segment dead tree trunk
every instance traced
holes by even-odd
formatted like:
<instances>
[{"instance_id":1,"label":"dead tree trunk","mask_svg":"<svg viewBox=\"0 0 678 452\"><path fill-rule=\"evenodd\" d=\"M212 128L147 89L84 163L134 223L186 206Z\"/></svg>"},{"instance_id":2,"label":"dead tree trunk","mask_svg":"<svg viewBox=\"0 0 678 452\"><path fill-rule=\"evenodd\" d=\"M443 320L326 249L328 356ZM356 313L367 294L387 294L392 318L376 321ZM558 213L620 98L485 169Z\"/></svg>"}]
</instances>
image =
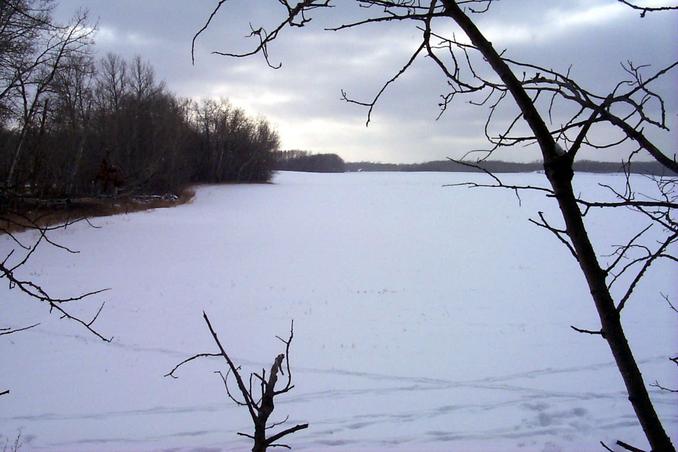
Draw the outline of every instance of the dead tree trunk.
<instances>
[{"instance_id":1,"label":"dead tree trunk","mask_svg":"<svg viewBox=\"0 0 678 452\"><path fill-rule=\"evenodd\" d=\"M308 428L308 423L295 425L271 436L267 436L267 432L273 428L284 424L288 419L268 425L269 419L275 408L274 399L278 396L287 393L293 388L289 357L290 347L294 332L292 323L289 339L285 340L279 337L277 338L285 344L285 353L277 355L270 369L268 379L264 368L261 374L251 373L249 380L249 386L247 386L241 374L240 367L235 365L221 343L207 315L203 311L203 317L218 348L220 353L203 353L195 355L181 362L165 376L176 378L174 374L181 366L198 358L207 357L221 357L226 361L229 369L225 376L220 372L227 395L236 404L247 408L254 425L254 435L238 432L238 435L249 438L254 441L252 452L264 452L271 448L278 447L291 448L284 444L279 444L278 441L284 437L297 431ZM239 392L242 399L238 399L231 391L228 380L230 374L234 377ZM278 382L278 374L283 374L287 373L285 386L277 391L275 387ZM259 383L261 392L258 401L255 397L252 385L254 379Z\"/></svg>"},{"instance_id":2,"label":"dead tree trunk","mask_svg":"<svg viewBox=\"0 0 678 452\"><path fill-rule=\"evenodd\" d=\"M22 127L18 140L13 153L12 158L5 182L5 186L9 189L15 189L15 174L20 157L23 151L29 128L29 124L25 122Z\"/></svg>"},{"instance_id":3,"label":"dead tree trunk","mask_svg":"<svg viewBox=\"0 0 678 452\"><path fill-rule=\"evenodd\" d=\"M76 178L80 169L81 162L83 158L87 137L87 131L84 125L80 127L76 127L76 134L78 134L78 144L68 178L68 184L66 188L66 195L70 196L74 194L76 185Z\"/></svg>"},{"instance_id":4,"label":"dead tree trunk","mask_svg":"<svg viewBox=\"0 0 678 452\"><path fill-rule=\"evenodd\" d=\"M601 322L601 335L607 341L627 390L628 397L653 451L676 451L664 429L651 401L645 384L622 327L619 314L606 283L606 272L601 268L585 227L572 187L573 169L573 159L568 155L559 153L555 141L529 96L508 66L471 20L453 0L445 0L446 12L464 31L504 83L512 95L537 140L543 157L545 172L554 192L566 226L566 230L576 254L581 269L585 277Z\"/></svg>"}]
</instances>

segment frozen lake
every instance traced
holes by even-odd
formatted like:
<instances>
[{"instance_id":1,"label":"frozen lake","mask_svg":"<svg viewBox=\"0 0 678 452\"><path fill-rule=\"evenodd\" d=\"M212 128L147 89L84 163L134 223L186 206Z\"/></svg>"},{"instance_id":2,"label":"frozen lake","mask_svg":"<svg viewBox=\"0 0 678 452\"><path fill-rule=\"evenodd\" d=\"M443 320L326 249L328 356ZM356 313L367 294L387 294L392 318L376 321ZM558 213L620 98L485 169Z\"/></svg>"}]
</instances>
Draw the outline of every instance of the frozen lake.
<instances>
[{"instance_id":1,"label":"frozen lake","mask_svg":"<svg viewBox=\"0 0 678 452\"><path fill-rule=\"evenodd\" d=\"M0 433L11 442L20 431L25 450L170 450L174 451L249 450L249 441L235 435L237 431L251 432L247 411L228 400L215 370L225 370L220 360L200 360L179 370L177 380L162 377L177 363L195 353L216 351L201 316L205 309L230 354L248 369L268 368L281 347L275 336L288 334L290 319L296 322L291 356L296 388L278 401L273 419L310 423L309 429L291 435L287 441L295 450L366 451L508 451L601 450L599 440L611 445L618 439L642 447L647 447L605 343L597 337L575 333L569 325L596 330L599 321L574 258L553 236L527 222L540 210L559 225L554 202L532 192L522 195L522 207L511 191L445 188L441 185L483 178L478 175L443 173L372 173L326 174L279 173L272 184L200 186L192 203L173 208L95 219L98 230L81 223L49 237L81 252L73 255L52 247L41 247L23 273L61 297L108 286L113 290L72 307L85 315L96 312L101 300L107 303L96 326L115 340L105 344L74 324L49 315L47 309L2 285L2 326L42 325L26 332L0 338L0 388L12 391L0 399ZM668 310L660 292L678 300L677 265L659 261L643 281L624 312L626 329L647 383L675 384L677 371L667 357L677 352L678 316ZM592 212L585 218L602 255L646 225L641 217L619 213ZM675 443L678 438L678 406L675 395L652 391L654 402ZM623 184L618 175L582 175L576 180L579 190L601 192L597 182ZM542 174L506 175L507 182L543 184ZM0 249L5 256L14 244L1 236Z\"/></svg>"}]
</instances>

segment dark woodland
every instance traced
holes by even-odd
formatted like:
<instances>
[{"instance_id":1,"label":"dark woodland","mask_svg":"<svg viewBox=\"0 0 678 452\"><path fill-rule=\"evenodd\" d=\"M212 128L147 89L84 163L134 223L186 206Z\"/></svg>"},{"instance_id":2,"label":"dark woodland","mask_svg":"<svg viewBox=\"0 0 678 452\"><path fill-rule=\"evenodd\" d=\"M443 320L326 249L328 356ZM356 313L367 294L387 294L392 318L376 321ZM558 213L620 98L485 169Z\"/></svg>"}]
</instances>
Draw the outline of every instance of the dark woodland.
<instances>
[{"instance_id":1,"label":"dark woodland","mask_svg":"<svg viewBox=\"0 0 678 452\"><path fill-rule=\"evenodd\" d=\"M203 182L264 182L271 178L274 159L272 153L278 149L278 135L264 119L254 119L225 100L206 100L201 102L177 97L159 80L152 67L138 56L130 61L110 53L98 62L93 56L92 26L84 12L65 25L55 23L52 17L52 3L32 0L10 0L0 3L0 199L2 208L33 200L151 194L178 193L188 184Z\"/></svg>"},{"instance_id":2,"label":"dark woodland","mask_svg":"<svg viewBox=\"0 0 678 452\"><path fill-rule=\"evenodd\" d=\"M289 171L315 172L326 173L341 173L346 171L346 165L342 158L336 154L316 154L305 151L293 150L281 151L275 153L276 158L275 169Z\"/></svg>"}]
</instances>

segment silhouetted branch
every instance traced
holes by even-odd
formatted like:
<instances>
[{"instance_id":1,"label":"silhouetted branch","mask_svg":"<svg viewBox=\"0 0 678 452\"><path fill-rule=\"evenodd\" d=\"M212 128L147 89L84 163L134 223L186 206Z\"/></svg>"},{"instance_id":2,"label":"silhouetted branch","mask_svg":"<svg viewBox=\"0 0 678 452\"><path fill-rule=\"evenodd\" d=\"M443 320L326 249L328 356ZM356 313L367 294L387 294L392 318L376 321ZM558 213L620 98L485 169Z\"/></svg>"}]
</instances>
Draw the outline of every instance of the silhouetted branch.
<instances>
[{"instance_id":1,"label":"silhouetted branch","mask_svg":"<svg viewBox=\"0 0 678 452\"><path fill-rule=\"evenodd\" d=\"M367 119L365 125L368 126L371 120L372 111L382 95L390 84L394 83L397 79L409 69L424 48L423 42L410 57L404 66L390 79L384 84L375 96L371 102L362 102L349 98L344 90L341 91L342 99L346 102L366 107L368 107Z\"/></svg>"},{"instance_id":2,"label":"silhouetted branch","mask_svg":"<svg viewBox=\"0 0 678 452\"><path fill-rule=\"evenodd\" d=\"M293 433L300 430L308 428L308 424L300 424L293 427L287 429L276 434L272 436L267 440L268 446L273 447L273 443L278 440L283 438L283 437Z\"/></svg>"},{"instance_id":3,"label":"silhouetted branch","mask_svg":"<svg viewBox=\"0 0 678 452\"><path fill-rule=\"evenodd\" d=\"M443 187L458 187L481 188L500 188L512 190L516 196L519 205L522 205L522 200L520 197L519 192L525 190L543 192L549 195L554 195L553 190L543 187L527 185L518 185L506 184L494 173L488 170L477 163L473 163L465 161L448 158L448 160L461 165L481 171L490 177L495 181L495 184L481 184L473 182L467 182L451 184L444 184Z\"/></svg>"},{"instance_id":4,"label":"silhouetted branch","mask_svg":"<svg viewBox=\"0 0 678 452\"><path fill-rule=\"evenodd\" d=\"M529 219L530 222L553 233L556 237L570 252L575 259L575 260L580 261L577 253L572 244L567 238L567 231L562 229L558 229L550 225L545 218L543 212L538 212L541 221L539 222L532 219Z\"/></svg>"},{"instance_id":5,"label":"silhouetted branch","mask_svg":"<svg viewBox=\"0 0 678 452\"><path fill-rule=\"evenodd\" d=\"M645 452L644 450L637 448L626 443L620 440L619 440L615 443L618 445L624 449L625 449L632 452Z\"/></svg>"},{"instance_id":6,"label":"silhouetted branch","mask_svg":"<svg viewBox=\"0 0 678 452\"><path fill-rule=\"evenodd\" d=\"M0 328L0 336L13 334L19 332L28 330L40 325L40 323L36 323L26 327L18 328L14 329L6 328Z\"/></svg>"},{"instance_id":7,"label":"silhouetted branch","mask_svg":"<svg viewBox=\"0 0 678 452\"><path fill-rule=\"evenodd\" d=\"M177 370L185 364L199 358L208 357L219 357L222 355L219 353L200 353L202 354L197 354L186 359L182 361L174 367L171 371L164 375L164 377L171 377L177 380L178 376L174 375Z\"/></svg>"},{"instance_id":8,"label":"silhouetted branch","mask_svg":"<svg viewBox=\"0 0 678 452\"><path fill-rule=\"evenodd\" d=\"M75 322L85 327L88 331L104 341L109 342L113 339L104 336L93 327L93 323L98 317L102 310L105 303L102 303L97 312L91 320L85 320L78 316L74 315L69 312L61 305L66 303L78 301L111 289L104 289L88 292L74 297L62 298L51 297L42 287L30 280L20 280L14 274L18 266L15 266L10 268L5 266L5 262L0 265L0 279L5 278L9 281L10 288L17 288L32 298L42 302L46 302L50 306L50 311L54 310L60 313L62 319L67 319Z\"/></svg>"},{"instance_id":9,"label":"silhouetted branch","mask_svg":"<svg viewBox=\"0 0 678 452\"><path fill-rule=\"evenodd\" d=\"M332 7L329 0L304 0L300 1L293 7L288 0L278 0L279 4L285 7L287 13L284 20L279 23L271 32L266 31L263 27L256 28L250 24L250 33L247 37L258 38L258 44L250 51L238 53L215 51L211 53L219 55L240 58L255 55L261 53L264 57L267 64L270 68L279 69L281 64L274 65L270 61L268 50L268 45L277 38L279 33L286 27L302 27L312 20L306 16L307 12L317 8L327 8ZM194 52L195 42L199 35L206 30L214 17L219 11L226 0L220 0L201 29L194 36L192 42L192 60L194 63Z\"/></svg>"},{"instance_id":10,"label":"silhouetted branch","mask_svg":"<svg viewBox=\"0 0 678 452\"><path fill-rule=\"evenodd\" d=\"M245 400L245 403L253 420L257 419L256 410L257 406L252 397L251 392L248 391L239 373L238 369L232 361L228 354L225 351L205 312L203 310L203 317L213 338L219 349L221 355L226 361L230 370L234 375L236 379L237 385Z\"/></svg>"},{"instance_id":11,"label":"silhouetted branch","mask_svg":"<svg viewBox=\"0 0 678 452\"><path fill-rule=\"evenodd\" d=\"M218 3L209 16L209 17L205 23L200 29L193 37L191 43L191 59L192 65L195 65L195 45L196 41L200 34L202 34L209 26L212 20L217 13L221 7L227 0L219 0Z\"/></svg>"},{"instance_id":12,"label":"silhouetted branch","mask_svg":"<svg viewBox=\"0 0 678 452\"><path fill-rule=\"evenodd\" d=\"M227 396L235 403L239 406L247 406L247 402L238 400L231 392L228 383L228 377L231 373L230 367L225 377L221 371L215 371L222 379ZM250 375L250 378L248 391L251 395L252 391L252 375ZM257 407L260 401L259 400L254 403ZM237 369L240 370L240 367Z\"/></svg>"},{"instance_id":13,"label":"silhouetted branch","mask_svg":"<svg viewBox=\"0 0 678 452\"><path fill-rule=\"evenodd\" d=\"M51 245L72 253L76 252L64 246L58 245L47 237L47 230L52 230L57 227L49 228L38 228L39 237L32 247L28 251L23 258L13 265L8 264L8 260L13 255L14 250L11 251L0 264L0 279L5 278L8 282L11 289L16 288L30 297L38 301L47 303L50 307L50 311L55 310L61 314L61 318L69 319L83 326L90 332L99 338L105 341L110 342L113 338L106 338L92 326L101 312L105 303L102 304L92 319L86 320L67 311L62 305L67 303L79 301L97 294L110 290L111 289L103 289L92 291L71 297L61 298L52 296L42 287L33 281L21 279L16 276L16 271L25 265L35 252L43 240Z\"/></svg>"},{"instance_id":14,"label":"silhouetted branch","mask_svg":"<svg viewBox=\"0 0 678 452\"><path fill-rule=\"evenodd\" d=\"M276 422L266 427L267 430L269 430L277 427L286 423L289 419L289 415L287 415L282 421Z\"/></svg>"},{"instance_id":15,"label":"silhouetted branch","mask_svg":"<svg viewBox=\"0 0 678 452\"><path fill-rule=\"evenodd\" d=\"M600 441L601 446L605 449L610 452L615 452L614 450L607 446L604 442Z\"/></svg>"},{"instance_id":16,"label":"silhouetted branch","mask_svg":"<svg viewBox=\"0 0 678 452\"><path fill-rule=\"evenodd\" d=\"M618 247L614 254L618 256L605 270L606 273L610 273L619 263L622 259L626 257L626 253L642 235L648 231L653 225L649 225L643 229L630 239L628 243L622 247ZM610 288L614 280L607 286Z\"/></svg>"},{"instance_id":17,"label":"silhouetted branch","mask_svg":"<svg viewBox=\"0 0 678 452\"><path fill-rule=\"evenodd\" d=\"M670 309L677 313L678 313L678 308L675 307L670 300L667 294L660 293L661 297L665 300L668 305L669 305Z\"/></svg>"},{"instance_id":18,"label":"silhouetted branch","mask_svg":"<svg viewBox=\"0 0 678 452\"><path fill-rule=\"evenodd\" d=\"M656 251L645 259L642 267L632 281L623 297L620 300L617 306L617 312L621 312L629 298L630 298L636 286L645 273L655 260L661 257L664 257L664 252L668 247L678 239L678 231L676 231L665 240Z\"/></svg>"},{"instance_id":19,"label":"silhouetted branch","mask_svg":"<svg viewBox=\"0 0 678 452\"><path fill-rule=\"evenodd\" d=\"M673 389L662 386L656 379L654 384L650 384L651 387L654 387L666 392L677 393L678 393L678 389Z\"/></svg>"},{"instance_id":20,"label":"silhouetted branch","mask_svg":"<svg viewBox=\"0 0 678 452\"><path fill-rule=\"evenodd\" d=\"M604 331L600 330L595 331L593 330L581 329L571 325L570 328L577 332L585 334L595 335L599 335L603 337L605 337Z\"/></svg>"},{"instance_id":21,"label":"silhouetted branch","mask_svg":"<svg viewBox=\"0 0 678 452\"><path fill-rule=\"evenodd\" d=\"M631 2L627 0L619 0L617 1L633 9L640 11L640 16L645 18L646 13L650 12L667 11L678 10L678 6L669 6L649 7L636 5Z\"/></svg>"}]
</instances>

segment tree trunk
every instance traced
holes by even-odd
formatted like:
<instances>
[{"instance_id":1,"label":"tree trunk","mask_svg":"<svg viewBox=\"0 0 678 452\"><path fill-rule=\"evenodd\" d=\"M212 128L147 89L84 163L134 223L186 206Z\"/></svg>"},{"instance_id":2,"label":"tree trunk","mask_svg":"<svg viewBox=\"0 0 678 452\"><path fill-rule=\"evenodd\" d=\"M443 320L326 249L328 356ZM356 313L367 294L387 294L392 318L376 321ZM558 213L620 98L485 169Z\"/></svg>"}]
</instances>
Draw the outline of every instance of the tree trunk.
<instances>
[{"instance_id":1,"label":"tree trunk","mask_svg":"<svg viewBox=\"0 0 678 452\"><path fill-rule=\"evenodd\" d=\"M46 132L47 117L48 111L49 99L46 99L44 103L42 114L40 121L40 127L38 132L36 141L33 146L34 148L34 154L32 172L29 177L29 181L31 185L31 190L32 194L42 197L47 193L49 194L53 187L54 181L45 175L44 180L40 180L40 172L42 171L43 155L43 151L44 147L43 142Z\"/></svg>"},{"instance_id":2,"label":"tree trunk","mask_svg":"<svg viewBox=\"0 0 678 452\"><path fill-rule=\"evenodd\" d=\"M17 145L16 146L7 176L6 180L5 185L7 189L14 189L13 185L15 184L15 176L16 168L23 150L29 127L26 123L22 128Z\"/></svg>"},{"instance_id":3,"label":"tree trunk","mask_svg":"<svg viewBox=\"0 0 678 452\"><path fill-rule=\"evenodd\" d=\"M641 374L624 333L619 315L606 283L606 274L599 265L595 251L590 241L572 188L573 166L572 159L567 155L559 155L556 151L556 143L531 100L511 70L475 25L465 14L454 0L444 0L447 14L460 26L506 85L522 112L525 119L538 141L542 154L547 177L555 193L566 226L566 230L577 256L581 270L585 277L601 321L601 329L612 353L627 390L628 397L653 451L676 451L660 421L653 406Z\"/></svg>"},{"instance_id":4,"label":"tree trunk","mask_svg":"<svg viewBox=\"0 0 678 452\"><path fill-rule=\"evenodd\" d=\"M266 452L267 448L267 441L266 437L265 426L258 424L256 426L255 424L254 444L251 452Z\"/></svg>"},{"instance_id":5,"label":"tree trunk","mask_svg":"<svg viewBox=\"0 0 678 452\"><path fill-rule=\"evenodd\" d=\"M601 331L609 346L626 387L629 399L653 451L671 451L675 450L657 415L650 398L641 374L622 328L620 316L606 284L606 274L600 266L584 225L583 220L572 189L571 176L567 177L566 171L572 172L570 168L546 170L548 177L556 194L560 209L566 224L566 229L577 255L580 267L586 279L601 322Z\"/></svg>"},{"instance_id":6,"label":"tree trunk","mask_svg":"<svg viewBox=\"0 0 678 452\"><path fill-rule=\"evenodd\" d=\"M86 130L82 130L78 139L78 145L70 171L68 185L66 189L66 193L69 197L74 194L76 183L76 177L80 169L80 164L82 160L84 152L86 141L87 134Z\"/></svg>"}]
</instances>

